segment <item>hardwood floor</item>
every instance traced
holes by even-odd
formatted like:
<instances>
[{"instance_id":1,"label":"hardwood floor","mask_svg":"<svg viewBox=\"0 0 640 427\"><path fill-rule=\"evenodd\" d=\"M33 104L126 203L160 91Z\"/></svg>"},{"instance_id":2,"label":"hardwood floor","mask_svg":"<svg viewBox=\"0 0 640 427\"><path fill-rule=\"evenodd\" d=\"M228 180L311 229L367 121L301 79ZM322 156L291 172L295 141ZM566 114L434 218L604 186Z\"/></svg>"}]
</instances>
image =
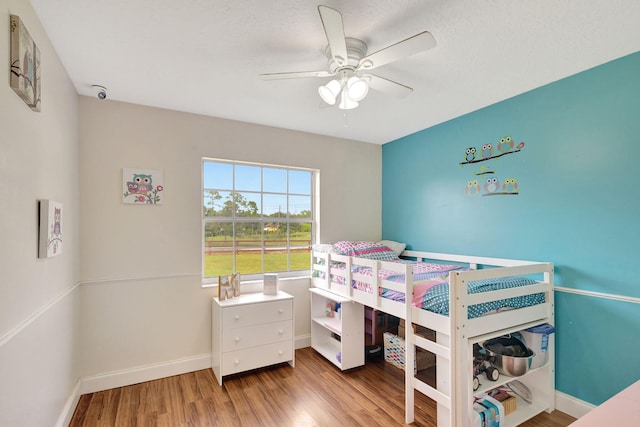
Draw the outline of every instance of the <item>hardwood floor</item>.
<instances>
[{"instance_id":1,"label":"hardwood floor","mask_svg":"<svg viewBox=\"0 0 640 427\"><path fill-rule=\"evenodd\" d=\"M80 399L69 427L88 426L269 426L385 426L404 425L404 372L381 360L367 363L365 367L343 373L311 348L296 349L296 368L285 364L227 377L221 388L210 369L185 374L129 386L83 395ZM415 426L436 426L436 410L434 402L416 391ZM557 410L550 414L543 413L521 425L527 427L565 427L575 419Z\"/></svg>"}]
</instances>

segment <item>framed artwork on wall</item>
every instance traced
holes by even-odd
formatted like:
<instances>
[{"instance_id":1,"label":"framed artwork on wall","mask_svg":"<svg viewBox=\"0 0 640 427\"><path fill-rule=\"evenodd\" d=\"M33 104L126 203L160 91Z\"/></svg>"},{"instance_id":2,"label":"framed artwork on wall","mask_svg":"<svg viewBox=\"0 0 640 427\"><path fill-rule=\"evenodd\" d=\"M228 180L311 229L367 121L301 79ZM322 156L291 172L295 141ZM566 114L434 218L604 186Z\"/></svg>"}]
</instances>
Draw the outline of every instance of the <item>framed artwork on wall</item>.
<instances>
[{"instance_id":1,"label":"framed artwork on wall","mask_svg":"<svg viewBox=\"0 0 640 427\"><path fill-rule=\"evenodd\" d=\"M123 168L123 202L129 204L140 204L144 205L155 204L162 204L163 200L163 192L164 188L163 181L163 172L160 170L155 170L132 168Z\"/></svg>"},{"instance_id":2,"label":"framed artwork on wall","mask_svg":"<svg viewBox=\"0 0 640 427\"><path fill-rule=\"evenodd\" d=\"M37 46L19 17L15 15L10 15L10 86L23 100L33 111L40 112L41 100L41 95L40 84L41 80L40 59L40 54Z\"/></svg>"},{"instance_id":3,"label":"framed artwork on wall","mask_svg":"<svg viewBox=\"0 0 640 427\"><path fill-rule=\"evenodd\" d=\"M62 203L49 200L39 200L39 241L38 258L48 258L62 254L63 242L63 207Z\"/></svg>"}]
</instances>

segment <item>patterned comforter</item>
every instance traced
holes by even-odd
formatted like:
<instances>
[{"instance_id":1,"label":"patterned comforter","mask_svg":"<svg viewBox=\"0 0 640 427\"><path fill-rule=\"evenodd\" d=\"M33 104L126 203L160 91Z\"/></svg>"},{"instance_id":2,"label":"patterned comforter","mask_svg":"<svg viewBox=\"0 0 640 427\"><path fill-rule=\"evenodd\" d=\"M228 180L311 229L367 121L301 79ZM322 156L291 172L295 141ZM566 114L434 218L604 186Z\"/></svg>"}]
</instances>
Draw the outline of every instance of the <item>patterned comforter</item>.
<instances>
[{"instance_id":1,"label":"patterned comforter","mask_svg":"<svg viewBox=\"0 0 640 427\"><path fill-rule=\"evenodd\" d=\"M414 284L412 305L436 313L449 316L449 289L448 276L451 271L468 271L469 269L460 266L419 262L411 262L414 266ZM539 304L545 302L544 292L520 297L504 299L470 306L468 310L468 318L475 318L487 314ZM526 277L515 276L474 281L468 284L468 293L473 294L535 284L535 280ZM404 276L388 270L379 270L380 278L400 283L404 282ZM386 289L381 289L381 296L402 302L406 299L404 293ZM371 286L365 283L354 281L351 286L362 291L371 292ZM363 267L357 267L357 272L371 275L371 270ZM401 260L400 262L406 263L409 261Z\"/></svg>"}]
</instances>

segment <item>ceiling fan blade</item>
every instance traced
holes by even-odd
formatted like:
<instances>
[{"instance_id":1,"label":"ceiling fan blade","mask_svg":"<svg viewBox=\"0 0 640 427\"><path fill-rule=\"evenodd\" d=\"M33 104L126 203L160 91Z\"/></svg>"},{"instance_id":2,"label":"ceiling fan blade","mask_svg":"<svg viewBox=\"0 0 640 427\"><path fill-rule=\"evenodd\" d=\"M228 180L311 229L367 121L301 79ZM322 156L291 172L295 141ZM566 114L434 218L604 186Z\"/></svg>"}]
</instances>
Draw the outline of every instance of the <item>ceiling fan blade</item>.
<instances>
[{"instance_id":1,"label":"ceiling fan blade","mask_svg":"<svg viewBox=\"0 0 640 427\"><path fill-rule=\"evenodd\" d=\"M287 79L298 78L321 77L326 77L333 76L333 73L326 71L309 71L305 72L294 72L272 73L260 74L260 78L264 80L272 80Z\"/></svg>"},{"instance_id":2,"label":"ceiling fan blade","mask_svg":"<svg viewBox=\"0 0 640 427\"><path fill-rule=\"evenodd\" d=\"M348 57L342 16L340 12L327 6L319 5L318 9L321 19L332 57L338 66L346 65Z\"/></svg>"},{"instance_id":3,"label":"ceiling fan blade","mask_svg":"<svg viewBox=\"0 0 640 427\"><path fill-rule=\"evenodd\" d=\"M369 82L369 86L373 89L398 98L402 98L408 96L413 90L412 88L407 86L385 78L378 76L369 74L362 77L366 78Z\"/></svg>"},{"instance_id":4,"label":"ceiling fan blade","mask_svg":"<svg viewBox=\"0 0 640 427\"><path fill-rule=\"evenodd\" d=\"M369 70L403 58L432 48L436 46L436 42L431 33L426 31L389 46L371 54L361 59L358 69Z\"/></svg>"}]
</instances>

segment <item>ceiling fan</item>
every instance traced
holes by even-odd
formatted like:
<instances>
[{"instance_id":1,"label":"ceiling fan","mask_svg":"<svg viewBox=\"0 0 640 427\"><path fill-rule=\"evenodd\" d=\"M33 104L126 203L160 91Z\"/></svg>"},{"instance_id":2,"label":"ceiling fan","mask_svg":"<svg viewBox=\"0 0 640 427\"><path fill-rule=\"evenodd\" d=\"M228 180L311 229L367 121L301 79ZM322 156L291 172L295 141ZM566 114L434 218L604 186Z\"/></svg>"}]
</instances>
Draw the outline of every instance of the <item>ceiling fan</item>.
<instances>
[{"instance_id":1,"label":"ceiling fan","mask_svg":"<svg viewBox=\"0 0 640 427\"><path fill-rule=\"evenodd\" d=\"M330 105L335 105L338 101L338 107L345 110L357 107L359 102L366 97L369 87L397 97L404 97L412 92L412 88L397 82L369 73L369 71L381 66L432 48L437 44L434 38L427 30L368 55L366 43L361 40L345 36L342 16L339 11L323 5L319 5L318 9L328 44L325 50L328 60L328 70L314 71L272 73L259 75L264 80L268 80L315 77L335 77L325 85L319 86L318 91L323 101Z\"/></svg>"}]
</instances>

